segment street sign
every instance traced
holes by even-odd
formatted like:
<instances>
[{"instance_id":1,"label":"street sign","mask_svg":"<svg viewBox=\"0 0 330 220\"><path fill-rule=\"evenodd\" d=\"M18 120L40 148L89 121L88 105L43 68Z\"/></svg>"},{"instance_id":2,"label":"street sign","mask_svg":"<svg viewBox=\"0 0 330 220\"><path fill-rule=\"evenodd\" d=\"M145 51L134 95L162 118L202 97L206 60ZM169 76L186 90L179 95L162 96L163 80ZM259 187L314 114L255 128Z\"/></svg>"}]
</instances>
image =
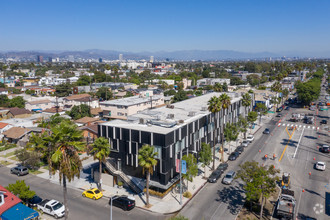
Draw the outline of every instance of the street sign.
<instances>
[{"instance_id":1,"label":"street sign","mask_svg":"<svg viewBox=\"0 0 330 220\"><path fill-rule=\"evenodd\" d=\"M186 161L184 160L182 160L181 165L182 165L182 169L181 170L182 174L186 174L186 170L187 172L186 167Z\"/></svg>"},{"instance_id":2,"label":"street sign","mask_svg":"<svg viewBox=\"0 0 330 220\"><path fill-rule=\"evenodd\" d=\"M180 171L180 159L176 159L176 172L179 173Z\"/></svg>"}]
</instances>

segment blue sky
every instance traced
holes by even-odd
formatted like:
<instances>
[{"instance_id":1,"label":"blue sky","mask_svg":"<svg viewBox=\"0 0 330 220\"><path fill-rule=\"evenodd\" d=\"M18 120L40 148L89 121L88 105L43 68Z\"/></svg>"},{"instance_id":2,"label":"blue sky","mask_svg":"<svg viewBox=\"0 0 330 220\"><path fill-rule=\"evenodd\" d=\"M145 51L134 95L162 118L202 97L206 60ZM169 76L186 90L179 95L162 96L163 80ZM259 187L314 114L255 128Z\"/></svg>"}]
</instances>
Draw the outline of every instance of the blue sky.
<instances>
[{"instance_id":1,"label":"blue sky","mask_svg":"<svg viewBox=\"0 0 330 220\"><path fill-rule=\"evenodd\" d=\"M321 52L330 51L330 0L324 0L165 0L34 0L0 0L0 51L17 50L73 50L96 49L116 50L137 52L142 51L168 51L198 49L207 50L232 50L248 52L256 52L267 51L271 52L294 51Z\"/></svg>"}]
</instances>

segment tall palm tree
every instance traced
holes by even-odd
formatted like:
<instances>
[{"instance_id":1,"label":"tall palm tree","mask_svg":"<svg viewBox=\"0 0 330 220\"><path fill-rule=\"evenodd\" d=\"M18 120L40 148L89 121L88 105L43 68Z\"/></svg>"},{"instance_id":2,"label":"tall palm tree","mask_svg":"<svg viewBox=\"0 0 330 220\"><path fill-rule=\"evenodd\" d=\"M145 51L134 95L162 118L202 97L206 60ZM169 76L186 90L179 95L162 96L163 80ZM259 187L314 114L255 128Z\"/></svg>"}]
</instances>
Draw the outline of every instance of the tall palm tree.
<instances>
[{"instance_id":1,"label":"tall palm tree","mask_svg":"<svg viewBox=\"0 0 330 220\"><path fill-rule=\"evenodd\" d=\"M63 189L63 193L65 209L65 219L69 218L68 217L67 194L67 187L66 183L67 179L70 183L75 177L80 177L80 171L82 167L82 163L77 152L82 150L84 146L82 131L77 129L77 126L71 122L64 121L59 124L51 129L52 133L50 137L55 144L56 148L56 152L52 154L50 166L52 169L52 173L55 174L58 170L59 174L59 181L62 182Z\"/></svg>"},{"instance_id":2,"label":"tall palm tree","mask_svg":"<svg viewBox=\"0 0 330 220\"><path fill-rule=\"evenodd\" d=\"M156 156L159 154L156 152L154 152L154 146L151 146L146 144L139 150L138 155L138 163L143 169L143 174L146 173L146 180L147 178L146 187L146 206L149 206L149 188L150 174L154 173L153 172L153 167L157 165L158 161L156 160Z\"/></svg>"},{"instance_id":3,"label":"tall palm tree","mask_svg":"<svg viewBox=\"0 0 330 220\"><path fill-rule=\"evenodd\" d=\"M110 146L109 142L106 138L102 137L100 137L96 139L92 146L93 147L90 153L91 154L93 155L95 161L97 158L99 161L99 172L100 178L99 185L99 189L102 190L102 185L101 187L102 181L102 162L105 161L106 157L108 157L110 153Z\"/></svg>"},{"instance_id":4,"label":"tall palm tree","mask_svg":"<svg viewBox=\"0 0 330 220\"><path fill-rule=\"evenodd\" d=\"M222 103L222 109L228 109L231 104L231 98L227 95L229 94L224 93L222 94L221 94L219 98L221 103ZM224 140L224 135L222 131L221 136L222 134L221 141L221 156L222 154L221 159L223 163L224 161L224 157L223 152L224 154L224 148L223 144Z\"/></svg>"},{"instance_id":5,"label":"tall palm tree","mask_svg":"<svg viewBox=\"0 0 330 220\"><path fill-rule=\"evenodd\" d=\"M221 111L222 106L221 99L220 101L219 97L213 96L213 98L212 96L208 102L208 110L212 113L214 114L214 119L216 113ZM215 168L215 148L216 136L215 138L216 133L215 126L214 127L213 144L213 171Z\"/></svg>"},{"instance_id":6,"label":"tall palm tree","mask_svg":"<svg viewBox=\"0 0 330 220\"><path fill-rule=\"evenodd\" d=\"M242 96L242 104L245 108L245 115L246 113L246 108L250 106L251 106L252 99L249 93L244 93ZM246 115L245 116L246 118Z\"/></svg>"},{"instance_id":7,"label":"tall palm tree","mask_svg":"<svg viewBox=\"0 0 330 220\"><path fill-rule=\"evenodd\" d=\"M219 83L215 83L214 87L213 85L213 90L216 92L222 92L223 90L223 88L221 84Z\"/></svg>"},{"instance_id":8,"label":"tall palm tree","mask_svg":"<svg viewBox=\"0 0 330 220\"><path fill-rule=\"evenodd\" d=\"M278 93L282 91L282 86L280 82L278 81L277 81L272 85L271 90L274 92L276 92L276 97L278 97ZM276 108L278 108L278 104L279 104L276 100Z\"/></svg>"}]
</instances>

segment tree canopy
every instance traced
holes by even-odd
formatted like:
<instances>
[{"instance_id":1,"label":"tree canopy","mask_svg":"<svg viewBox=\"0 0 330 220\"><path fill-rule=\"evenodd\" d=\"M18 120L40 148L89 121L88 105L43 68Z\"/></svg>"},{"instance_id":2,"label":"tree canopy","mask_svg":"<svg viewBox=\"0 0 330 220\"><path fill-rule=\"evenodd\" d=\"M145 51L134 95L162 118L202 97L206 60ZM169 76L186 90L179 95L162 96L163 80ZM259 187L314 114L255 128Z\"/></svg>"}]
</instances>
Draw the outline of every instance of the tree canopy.
<instances>
[{"instance_id":1,"label":"tree canopy","mask_svg":"<svg viewBox=\"0 0 330 220\"><path fill-rule=\"evenodd\" d=\"M90 108L89 106L85 104L82 104L78 106L73 106L71 110L71 111L68 112L68 114L71 118L75 120L85 117L92 117L90 110Z\"/></svg>"}]
</instances>

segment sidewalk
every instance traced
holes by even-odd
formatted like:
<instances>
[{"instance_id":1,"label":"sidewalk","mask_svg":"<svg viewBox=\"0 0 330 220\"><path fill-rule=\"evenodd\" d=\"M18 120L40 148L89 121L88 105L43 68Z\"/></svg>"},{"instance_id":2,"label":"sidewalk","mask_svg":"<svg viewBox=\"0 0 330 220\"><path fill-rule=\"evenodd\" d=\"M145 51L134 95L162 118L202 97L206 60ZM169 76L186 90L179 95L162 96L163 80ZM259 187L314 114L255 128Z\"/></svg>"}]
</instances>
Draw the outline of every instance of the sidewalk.
<instances>
[{"instance_id":1,"label":"sidewalk","mask_svg":"<svg viewBox=\"0 0 330 220\"><path fill-rule=\"evenodd\" d=\"M182 207L180 204L180 194L173 190L170 192L162 199L152 196L148 197L151 205L150 209L145 207L146 195L143 193L140 195L133 193L129 190L122 188L112 187L104 183L102 185L103 193L105 198L109 198L115 195L127 195L135 198L137 208L138 207L155 213L168 214L173 213L178 211L189 202L190 199L202 189L207 182L207 180L203 178L204 176L204 168L199 167L199 175L194 178L193 181L188 183L188 190L193 196L189 199L182 196ZM80 179L76 178L71 182L67 182L67 188L77 189L83 191L92 187L93 188L97 187L96 183L92 181L89 174L82 171ZM240 134L238 138L237 142L224 143L224 148L228 148L228 151L224 153L224 161L228 160L229 153L234 151L236 147L240 145L244 138L244 134ZM50 176L48 170L41 168L40 169L43 173L36 175L42 178L47 179L56 184L60 184L58 174L53 175L55 176ZM247 135L250 134L255 134L263 125L271 120L273 115L269 115L263 116L262 120L261 125L257 125L252 129L248 129ZM91 166L99 161L94 161L92 157L88 157L85 153L80 156L82 160L83 166L85 171ZM220 164L221 158L221 154L217 150L216 157L216 167ZM206 176L208 177L212 172L212 162L209 167L206 168ZM9 166L13 166L18 162L9 160L14 163ZM8 158L4 158L0 157L0 160L8 160ZM257 121L259 123L259 117ZM220 147L218 144L216 147Z\"/></svg>"}]
</instances>

